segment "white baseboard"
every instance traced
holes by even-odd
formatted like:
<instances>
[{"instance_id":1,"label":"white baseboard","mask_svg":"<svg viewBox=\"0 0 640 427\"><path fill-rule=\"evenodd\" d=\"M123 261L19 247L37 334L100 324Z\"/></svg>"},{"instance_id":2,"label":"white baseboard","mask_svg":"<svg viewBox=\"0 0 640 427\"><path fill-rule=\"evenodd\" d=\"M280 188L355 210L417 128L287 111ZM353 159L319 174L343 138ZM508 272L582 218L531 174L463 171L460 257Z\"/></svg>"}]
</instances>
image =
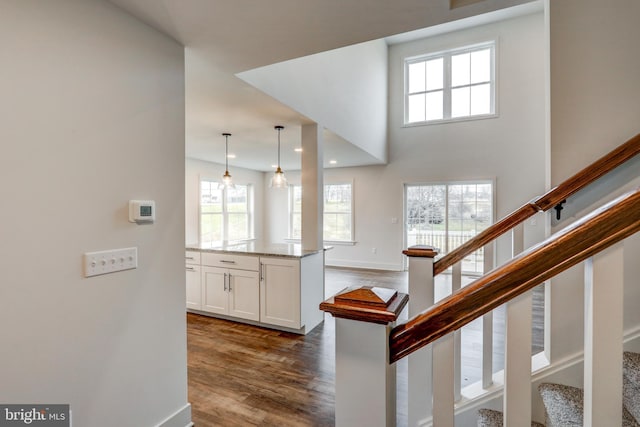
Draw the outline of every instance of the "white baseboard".
<instances>
[{"instance_id":1,"label":"white baseboard","mask_svg":"<svg viewBox=\"0 0 640 427\"><path fill-rule=\"evenodd\" d=\"M191 407L190 403L188 403L173 414L168 417L163 421L155 427L191 427L194 425L191 419Z\"/></svg>"},{"instance_id":2,"label":"white baseboard","mask_svg":"<svg viewBox=\"0 0 640 427\"><path fill-rule=\"evenodd\" d=\"M324 260L326 266L342 267L357 268L365 269L382 270L399 271L403 271L403 265L394 263L383 263L377 262L359 261L336 259L328 259L328 258Z\"/></svg>"}]
</instances>

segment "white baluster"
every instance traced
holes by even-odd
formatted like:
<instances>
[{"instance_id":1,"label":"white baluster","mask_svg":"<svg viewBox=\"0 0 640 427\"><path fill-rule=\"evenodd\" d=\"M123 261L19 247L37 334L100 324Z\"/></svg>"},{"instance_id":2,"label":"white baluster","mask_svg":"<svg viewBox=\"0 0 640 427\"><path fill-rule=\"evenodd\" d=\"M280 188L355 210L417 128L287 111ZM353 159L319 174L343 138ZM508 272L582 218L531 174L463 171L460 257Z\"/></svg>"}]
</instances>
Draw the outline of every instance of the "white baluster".
<instances>
[{"instance_id":1,"label":"white baluster","mask_svg":"<svg viewBox=\"0 0 640 427\"><path fill-rule=\"evenodd\" d=\"M458 402L461 398L461 328L453 332L454 346L454 400ZM460 261L452 266L452 288L451 293L454 293L461 288L462 276L462 262Z\"/></svg>"},{"instance_id":2,"label":"white baluster","mask_svg":"<svg viewBox=\"0 0 640 427\"><path fill-rule=\"evenodd\" d=\"M482 329L483 333L482 344L482 387L486 389L493 384L492 376L493 372L493 312L491 311L483 316L483 324ZM485 274L494 268L494 243L492 242L484 246L483 273Z\"/></svg>"},{"instance_id":3,"label":"white baluster","mask_svg":"<svg viewBox=\"0 0 640 427\"><path fill-rule=\"evenodd\" d=\"M439 427L444 426L449 427L454 425L454 373L454 339L453 334L449 334L433 342L433 382L438 385L433 389L433 426Z\"/></svg>"},{"instance_id":4,"label":"white baluster","mask_svg":"<svg viewBox=\"0 0 640 427\"><path fill-rule=\"evenodd\" d=\"M529 291L506 303L505 334L505 370L504 399L503 403L504 409L504 426L523 426L530 425L531 415L531 364L532 322L532 292ZM514 256L523 251L524 243L524 229L522 223L512 229L512 252Z\"/></svg>"},{"instance_id":5,"label":"white baluster","mask_svg":"<svg viewBox=\"0 0 640 427\"><path fill-rule=\"evenodd\" d=\"M623 243L619 243L585 261L585 348L584 371L584 427L591 427L608 425L613 426L621 425L622 391L623 314L624 273L623 252Z\"/></svg>"}]
</instances>

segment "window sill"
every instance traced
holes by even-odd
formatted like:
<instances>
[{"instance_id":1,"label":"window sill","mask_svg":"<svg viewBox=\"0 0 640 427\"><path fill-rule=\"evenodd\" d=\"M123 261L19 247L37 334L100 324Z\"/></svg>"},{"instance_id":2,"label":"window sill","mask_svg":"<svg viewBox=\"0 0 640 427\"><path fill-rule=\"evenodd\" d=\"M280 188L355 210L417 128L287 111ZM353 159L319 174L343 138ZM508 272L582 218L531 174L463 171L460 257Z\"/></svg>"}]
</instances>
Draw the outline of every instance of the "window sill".
<instances>
[{"instance_id":1,"label":"window sill","mask_svg":"<svg viewBox=\"0 0 640 427\"><path fill-rule=\"evenodd\" d=\"M426 126L442 124L463 122L496 118L500 117L498 113L493 113L491 114L479 115L473 116L469 116L453 118L449 118L440 120L435 120L415 122L405 123L401 127L407 128L419 126Z\"/></svg>"},{"instance_id":2,"label":"window sill","mask_svg":"<svg viewBox=\"0 0 640 427\"><path fill-rule=\"evenodd\" d=\"M354 241L342 241L328 240L324 240L323 243L324 245L343 246L353 246L358 242ZM293 239L287 238L283 240L288 243L295 243L299 244L301 243L301 239Z\"/></svg>"}]
</instances>

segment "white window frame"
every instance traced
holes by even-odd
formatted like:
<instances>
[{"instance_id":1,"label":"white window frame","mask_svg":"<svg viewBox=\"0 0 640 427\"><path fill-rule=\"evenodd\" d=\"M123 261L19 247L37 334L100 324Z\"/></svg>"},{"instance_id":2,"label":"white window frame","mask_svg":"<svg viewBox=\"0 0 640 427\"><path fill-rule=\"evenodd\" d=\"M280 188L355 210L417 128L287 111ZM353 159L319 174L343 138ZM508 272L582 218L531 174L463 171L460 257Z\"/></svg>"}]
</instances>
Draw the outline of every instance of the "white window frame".
<instances>
[{"instance_id":1,"label":"white window frame","mask_svg":"<svg viewBox=\"0 0 640 427\"><path fill-rule=\"evenodd\" d=\"M486 184L490 185L491 191L491 201L490 216L488 226L492 225L495 221L496 215L496 179L495 178L479 178L470 180L452 181L420 182L405 182L403 185L403 247L407 247L411 244L408 241L408 197L407 192L409 187L422 186L443 186L447 188L445 195L446 200L445 202L443 215L445 222L445 233L449 235L449 200L448 187L460 185L469 185ZM454 248L440 247L440 253L445 254ZM408 257L404 257L403 262L405 271L408 267Z\"/></svg>"},{"instance_id":2,"label":"white window frame","mask_svg":"<svg viewBox=\"0 0 640 427\"><path fill-rule=\"evenodd\" d=\"M222 213L203 213L202 206L202 182L208 182L212 185L219 185L220 181L216 179L204 178L200 178L198 190L198 238L200 243L203 244L202 227L202 223L203 215L222 215L222 241L229 241L229 222L228 199L227 188L221 190L222 194ZM255 239L254 206L254 190L252 184L236 184L236 186L245 186L247 189L247 210L246 210L248 229L248 237L234 240L235 241L246 241Z\"/></svg>"},{"instance_id":3,"label":"white window frame","mask_svg":"<svg viewBox=\"0 0 640 427\"><path fill-rule=\"evenodd\" d=\"M497 74L496 69L497 43L496 39L484 42L447 50L435 52L423 55L405 58L404 63L404 126L415 126L474 120L497 117ZM443 68L443 118L419 121L409 121L409 96L414 94L434 92L425 88L424 91L409 93L409 65L428 61L442 57L444 61ZM457 55L486 49L489 48L491 53L490 70L490 80L484 82L458 86L454 87L451 86L451 57ZM490 112L485 114L481 114L452 117L451 114L451 90L460 87L470 87L486 83L490 83Z\"/></svg>"},{"instance_id":4,"label":"white window frame","mask_svg":"<svg viewBox=\"0 0 640 427\"><path fill-rule=\"evenodd\" d=\"M355 245L355 207L354 186L353 181L342 181L340 182L325 183L323 187L323 201L324 199L324 187L331 185L350 185L351 197L350 219L351 223L350 236L349 240L335 240L323 239L324 244L345 245ZM301 241L301 237L294 237L293 221L294 215L298 214L300 215L303 213L293 212L294 200L294 196L295 188L301 188L301 184L290 184L288 197L289 205L288 237L285 241L297 242ZM326 213L323 206L323 225L324 223L324 216Z\"/></svg>"}]
</instances>

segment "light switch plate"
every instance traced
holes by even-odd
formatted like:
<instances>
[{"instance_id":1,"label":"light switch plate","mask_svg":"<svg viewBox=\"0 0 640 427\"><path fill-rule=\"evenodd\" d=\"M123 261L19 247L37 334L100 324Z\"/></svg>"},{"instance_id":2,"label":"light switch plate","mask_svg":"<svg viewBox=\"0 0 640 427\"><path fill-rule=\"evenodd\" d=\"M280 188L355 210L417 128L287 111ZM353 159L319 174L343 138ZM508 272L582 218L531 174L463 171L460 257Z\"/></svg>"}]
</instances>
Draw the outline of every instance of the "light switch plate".
<instances>
[{"instance_id":1,"label":"light switch plate","mask_svg":"<svg viewBox=\"0 0 640 427\"><path fill-rule=\"evenodd\" d=\"M137 247L126 248L94 252L89 252L84 254L84 269L85 277L89 277L137 268Z\"/></svg>"}]
</instances>

